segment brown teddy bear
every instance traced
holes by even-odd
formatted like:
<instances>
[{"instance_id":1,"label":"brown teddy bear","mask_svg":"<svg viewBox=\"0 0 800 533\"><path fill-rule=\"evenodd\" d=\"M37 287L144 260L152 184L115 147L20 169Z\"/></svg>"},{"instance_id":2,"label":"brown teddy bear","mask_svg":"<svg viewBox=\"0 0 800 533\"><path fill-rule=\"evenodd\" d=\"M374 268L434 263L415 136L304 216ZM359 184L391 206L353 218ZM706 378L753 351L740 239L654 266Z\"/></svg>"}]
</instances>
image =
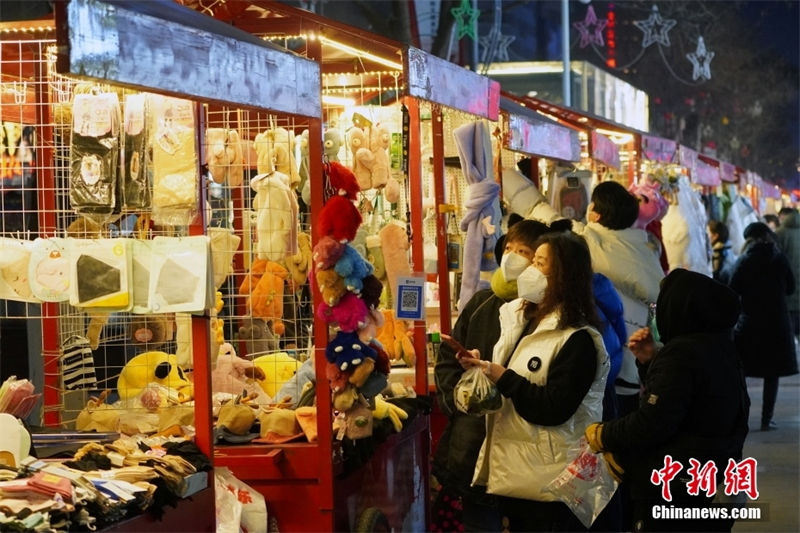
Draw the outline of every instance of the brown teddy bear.
<instances>
[{"instance_id":1,"label":"brown teddy bear","mask_svg":"<svg viewBox=\"0 0 800 533\"><path fill-rule=\"evenodd\" d=\"M252 354L276 351L279 349L279 342L272 332L270 322L263 319L251 316L244 317L244 324L238 328L238 336L239 340L244 340L246 344L247 354Z\"/></svg>"},{"instance_id":2,"label":"brown teddy bear","mask_svg":"<svg viewBox=\"0 0 800 533\"><path fill-rule=\"evenodd\" d=\"M316 270L315 277L318 289L322 296L323 301L330 306L335 306L347 291L343 277L338 274L332 269L326 270Z\"/></svg>"}]
</instances>

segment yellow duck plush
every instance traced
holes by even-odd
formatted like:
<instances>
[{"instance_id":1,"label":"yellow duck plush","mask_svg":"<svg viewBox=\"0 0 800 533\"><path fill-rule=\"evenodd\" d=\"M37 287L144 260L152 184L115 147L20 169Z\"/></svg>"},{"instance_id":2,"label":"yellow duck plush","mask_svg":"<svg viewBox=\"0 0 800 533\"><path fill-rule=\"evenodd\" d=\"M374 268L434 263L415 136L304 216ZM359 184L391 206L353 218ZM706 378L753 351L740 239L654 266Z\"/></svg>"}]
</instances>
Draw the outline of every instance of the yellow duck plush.
<instances>
[{"instance_id":1,"label":"yellow duck plush","mask_svg":"<svg viewBox=\"0 0 800 533\"><path fill-rule=\"evenodd\" d=\"M186 376L183 370L177 363L176 355L158 351L149 351L140 354L128 361L120 373L117 383L117 389L121 400L127 401L137 397L141 393L152 383L165 387L168 392L174 391L177 401L185 401L193 398L193 385Z\"/></svg>"},{"instance_id":2,"label":"yellow duck plush","mask_svg":"<svg viewBox=\"0 0 800 533\"><path fill-rule=\"evenodd\" d=\"M272 398L276 401L280 401L280 398L275 397L281 387L295 375L301 364L299 361L285 352L275 352L252 359L255 366L263 371L264 378L257 381L261 388Z\"/></svg>"}]
</instances>

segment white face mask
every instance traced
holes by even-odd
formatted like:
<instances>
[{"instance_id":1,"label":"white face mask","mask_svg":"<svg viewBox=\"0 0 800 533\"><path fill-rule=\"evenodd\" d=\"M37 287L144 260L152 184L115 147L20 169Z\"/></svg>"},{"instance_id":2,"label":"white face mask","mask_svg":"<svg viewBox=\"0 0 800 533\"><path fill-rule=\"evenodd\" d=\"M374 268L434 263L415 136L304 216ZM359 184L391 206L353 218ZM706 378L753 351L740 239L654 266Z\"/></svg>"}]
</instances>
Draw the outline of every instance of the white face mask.
<instances>
[{"instance_id":1,"label":"white face mask","mask_svg":"<svg viewBox=\"0 0 800 533\"><path fill-rule=\"evenodd\" d=\"M514 252L510 252L503 255L501 259L500 267L505 281L510 282L516 280L523 271L530 265L530 261L523 256Z\"/></svg>"},{"instance_id":2,"label":"white face mask","mask_svg":"<svg viewBox=\"0 0 800 533\"><path fill-rule=\"evenodd\" d=\"M547 278L537 267L531 266L523 271L517 278L518 296L526 300L537 304L542 302L547 288Z\"/></svg>"}]
</instances>

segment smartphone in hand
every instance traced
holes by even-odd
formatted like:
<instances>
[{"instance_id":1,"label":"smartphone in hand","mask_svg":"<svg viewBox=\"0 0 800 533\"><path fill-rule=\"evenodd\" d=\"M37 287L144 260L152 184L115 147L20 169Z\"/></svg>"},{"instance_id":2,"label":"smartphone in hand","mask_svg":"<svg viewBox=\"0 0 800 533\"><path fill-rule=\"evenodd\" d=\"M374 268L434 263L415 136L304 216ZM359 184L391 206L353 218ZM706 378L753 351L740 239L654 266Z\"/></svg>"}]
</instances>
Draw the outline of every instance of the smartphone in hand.
<instances>
[{"instance_id":1,"label":"smartphone in hand","mask_svg":"<svg viewBox=\"0 0 800 533\"><path fill-rule=\"evenodd\" d=\"M471 358L474 356L456 340L452 337L448 335L444 334L440 334L441 339L453 349L455 350L457 359L464 357Z\"/></svg>"}]
</instances>

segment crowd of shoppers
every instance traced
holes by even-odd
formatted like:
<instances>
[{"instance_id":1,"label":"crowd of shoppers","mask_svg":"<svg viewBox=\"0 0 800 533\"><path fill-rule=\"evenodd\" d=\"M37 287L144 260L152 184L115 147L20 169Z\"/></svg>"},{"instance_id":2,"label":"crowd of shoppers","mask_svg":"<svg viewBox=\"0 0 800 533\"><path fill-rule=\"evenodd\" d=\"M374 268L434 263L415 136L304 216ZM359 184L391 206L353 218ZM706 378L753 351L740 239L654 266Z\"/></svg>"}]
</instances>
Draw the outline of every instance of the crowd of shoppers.
<instances>
[{"instance_id":1,"label":"crowd of shoppers","mask_svg":"<svg viewBox=\"0 0 800 533\"><path fill-rule=\"evenodd\" d=\"M638 201L619 184L605 181L594 188L585 221L565 224L540 195L524 193L525 205L510 203L512 208L529 218L510 227L490 290L478 292L457 321L452 335L468 349L469 356L442 345L435 371L441 404L450 419L434 459L434 471L450 498L458 498L463 507L463 520L453 531L572 531L585 529L569 508L545 488L566 469L569 451L584 434L593 450L603 453L614 476L621 480L622 508L609 505L592 526L592 531L730 530L733 520L655 520L649 510L664 498L653 478L668 457L688 466L690 459L718 465L710 484L721 483L725 464L741 460L750 404L744 375L765 378L761 430L771 430L779 377L798 373L795 348L800 298L796 285L800 260L800 217L795 209L782 209L777 233L761 222L751 224L744 230L744 249L732 250L724 222L710 221L707 228L713 277L676 268L666 278L642 231L631 227L637 217ZM451 393L464 370L478 365L504 398L500 410L480 418L456 412ZM712 494L687 491L686 471L676 479L678 505L706 507L715 501ZM631 360L626 371L622 355L623 348Z\"/></svg>"}]
</instances>

